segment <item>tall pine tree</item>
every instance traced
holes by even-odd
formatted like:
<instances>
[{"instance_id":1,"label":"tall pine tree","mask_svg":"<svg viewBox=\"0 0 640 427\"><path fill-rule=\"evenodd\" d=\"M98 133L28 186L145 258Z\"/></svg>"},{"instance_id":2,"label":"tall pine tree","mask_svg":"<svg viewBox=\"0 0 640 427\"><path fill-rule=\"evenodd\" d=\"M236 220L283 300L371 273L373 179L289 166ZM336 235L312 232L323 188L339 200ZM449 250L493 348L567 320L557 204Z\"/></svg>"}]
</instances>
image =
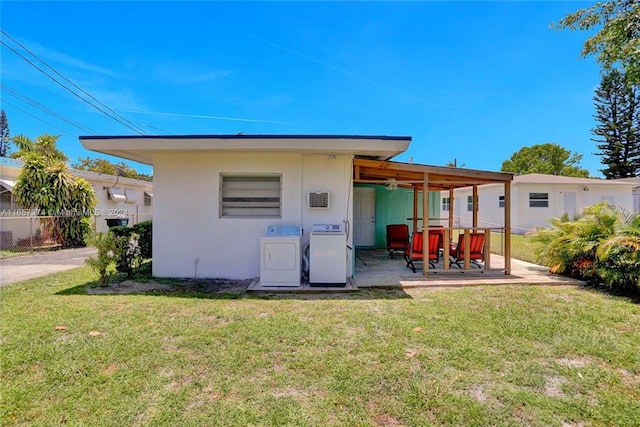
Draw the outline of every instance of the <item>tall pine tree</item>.
<instances>
[{"instance_id":1,"label":"tall pine tree","mask_svg":"<svg viewBox=\"0 0 640 427\"><path fill-rule=\"evenodd\" d=\"M601 156L601 163L606 167L601 170L607 179L626 178L640 175L640 86L629 84L624 74L615 69L603 76L594 96L596 111L595 119L600 123L591 132L595 136L592 140L597 143L597 147L600 151L597 155Z\"/></svg>"},{"instance_id":2,"label":"tall pine tree","mask_svg":"<svg viewBox=\"0 0 640 427\"><path fill-rule=\"evenodd\" d=\"M10 147L10 132L7 118L4 108L0 112L0 157L4 157L8 156L9 151Z\"/></svg>"}]
</instances>

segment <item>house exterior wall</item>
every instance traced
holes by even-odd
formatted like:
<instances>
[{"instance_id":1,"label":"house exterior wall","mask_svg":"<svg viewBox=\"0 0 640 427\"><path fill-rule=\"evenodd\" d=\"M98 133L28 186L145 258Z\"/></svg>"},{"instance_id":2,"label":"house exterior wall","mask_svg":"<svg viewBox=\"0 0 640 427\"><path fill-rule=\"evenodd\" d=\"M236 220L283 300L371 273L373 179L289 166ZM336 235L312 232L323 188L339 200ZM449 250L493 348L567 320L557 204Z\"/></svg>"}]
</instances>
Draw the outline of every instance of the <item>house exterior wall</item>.
<instances>
[{"instance_id":1,"label":"house exterior wall","mask_svg":"<svg viewBox=\"0 0 640 427\"><path fill-rule=\"evenodd\" d=\"M107 232L109 228L106 223L106 219L119 218L127 218L130 226L143 221L152 220L153 204L153 199L150 206L144 206L144 193L147 192L153 194L153 183L144 181L125 180L121 178L116 184L115 177L103 177L97 178L83 176L93 187L97 200L95 220L95 229L99 232ZM131 199L135 199L135 203L109 200L108 196L107 189L115 186L126 191L127 196Z\"/></svg>"},{"instance_id":2,"label":"house exterior wall","mask_svg":"<svg viewBox=\"0 0 640 427\"><path fill-rule=\"evenodd\" d=\"M302 247L308 243L312 225L318 223L352 223L351 201L352 197L352 157L344 155L306 155L301 153L193 152L160 153L154 154L154 204L153 275L160 277L221 277L233 279L255 278L260 275L259 243L268 225L303 225ZM220 174L281 174L281 218L224 218L220 216ZM330 209L306 209L308 191L330 191ZM347 245L352 246L352 235L345 239L345 259L348 275L352 275L351 252L347 250Z\"/></svg>"},{"instance_id":3,"label":"house exterior wall","mask_svg":"<svg viewBox=\"0 0 640 427\"><path fill-rule=\"evenodd\" d=\"M561 217L566 211L571 219L586 207L605 200L613 200L614 204L630 210L634 209L630 185L590 184L548 184L512 183L511 205L512 209L511 216L512 233L517 234L522 234L533 228L550 226L549 219ZM500 227L504 225L504 209L498 206L499 196L504 195L504 186L492 184L478 187L479 206L478 213L478 222L480 227ZM466 188L455 191L455 199L456 209L454 217L456 226L467 227L472 226L472 212L467 210L467 197L472 195L472 188ZM529 207L529 193L548 193L548 207ZM575 193L575 211L569 212L570 207L565 205L565 193ZM447 197L443 192L442 197ZM442 211L444 217L446 212Z\"/></svg>"},{"instance_id":4,"label":"house exterior wall","mask_svg":"<svg viewBox=\"0 0 640 427\"><path fill-rule=\"evenodd\" d=\"M385 185L363 184L357 184L356 187L373 188L376 190L376 204L375 208L376 212L376 242L375 247L379 249L386 248L386 225L391 224L407 224L411 233L413 222L407 218L413 218L413 190L404 188L397 188L393 190L387 190ZM440 196L439 192L429 192L430 197L429 202L430 218L436 218L440 216ZM422 218L422 192L418 193L418 217ZM439 221L432 221L432 226L441 222ZM422 221L418 221L418 227L422 227Z\"/></svg>"}]
</instances>

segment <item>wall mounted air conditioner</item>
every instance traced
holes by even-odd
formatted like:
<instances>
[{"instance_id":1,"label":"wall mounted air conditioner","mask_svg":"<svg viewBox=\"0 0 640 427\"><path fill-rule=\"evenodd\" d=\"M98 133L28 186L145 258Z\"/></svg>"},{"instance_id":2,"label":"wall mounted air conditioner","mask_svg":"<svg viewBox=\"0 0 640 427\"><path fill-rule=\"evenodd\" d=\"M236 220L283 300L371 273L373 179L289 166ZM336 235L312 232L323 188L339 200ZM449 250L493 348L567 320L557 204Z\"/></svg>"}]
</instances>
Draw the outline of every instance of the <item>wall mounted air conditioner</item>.
<instances>
[{"instance_id":1,"label":"wall mounted air conditioner","mask_svg":"<svg viewBox=\"0 0 640 427\"><path fill-rule=\"evenodd\" d=\"M329 209L330 193L326 191L311 191L308 194L307 202L308 200L308 209Z\"/></svg>"}]
</instances>

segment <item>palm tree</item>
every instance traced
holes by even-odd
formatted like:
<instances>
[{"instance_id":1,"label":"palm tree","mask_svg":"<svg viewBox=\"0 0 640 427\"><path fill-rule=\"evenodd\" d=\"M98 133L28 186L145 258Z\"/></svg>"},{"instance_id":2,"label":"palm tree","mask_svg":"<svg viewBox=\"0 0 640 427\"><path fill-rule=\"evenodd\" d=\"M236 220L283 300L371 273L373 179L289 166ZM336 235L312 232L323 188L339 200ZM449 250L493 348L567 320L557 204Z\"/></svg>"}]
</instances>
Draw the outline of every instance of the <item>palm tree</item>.
<instances>
[{"instance_id":1,"label":"palm tree","mask_svg":"<svg viewBox=\"0 0 640 427\"><path fill-rule=\"evenodd\" d=\"M616 290L627 290L640 285L640 216L621 208L609 205L606 201L586 208L578 220L570 221L559 219L552 219L552 228L539 231L532 240L544 243L543 248L539 255L539 260L546 265L549 265L552 272L566 274L595 283L603 281L610 288Z\"/></svg>"},{"instance_id":2,"label":"palm tree","mask_svg":"<svg viewBox=\"0 0 640 427\"><path fill-rule=\"evenodd\" d=\"M17 201L23 208L37 211L39 216L48 216L54 218L44 218L40 220L46 236L52 238L58 243L65 247L83 245L85 236L90 230L89 216L96 205L96 198L92 186L85 180L74 176L64 161L68 158L56 146L58 136L43 135L33 141L23 135L13 138L17 151L11 155L24 161L22 170L17 178L14 193Z\"/></svg>"}]
</instances>

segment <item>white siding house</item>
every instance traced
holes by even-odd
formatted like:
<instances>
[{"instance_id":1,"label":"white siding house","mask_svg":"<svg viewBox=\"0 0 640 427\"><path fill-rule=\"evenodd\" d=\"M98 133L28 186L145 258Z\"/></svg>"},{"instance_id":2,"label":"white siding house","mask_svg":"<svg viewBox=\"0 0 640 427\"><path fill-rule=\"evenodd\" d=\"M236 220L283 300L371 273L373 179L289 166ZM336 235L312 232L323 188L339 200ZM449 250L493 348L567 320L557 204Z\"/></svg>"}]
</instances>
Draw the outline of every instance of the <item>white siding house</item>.
<instances>
[{"instance_id":1,"label":"white siding house","mask_svg":"<svg viewBox=\"0 0 640 427\"><path fill-rule=\"evenodd\" d=\"M586 207L602 201L608 201L612 204L631 210L633 209L632 189L635 185L630 182L621 182L621 180L606 180L537 174L529 174L514 177L511 188L511 222L513 233L520 234L537 227L550 227L549 220L567 213L571 219ZM491 184L478 186L478 225L482 227L502 226L504 217L504 191L501 186ZM464 227L472 224L472 188L455 190L453 207L455 225ZM442 192L441 217L448 217L449 194Z\"/></svg>"},{"instance_id":2,"label":"white siding house","mask_svg":"<svg viewBox=\"0 0 640 427\"><path fill-rule=\"evenodd\" d=\"M260 275L260 239L269 225L301 225L303 230L302 247L309 243L312 224L344 224L348 227L353 221L352 203L353 197L353 157L358 154L387 159L406 150L410 141L409 137L307 136L283 136L215 135L211 136L123 137L80 137L81 142L86 148L154 165L154 184L153 275L160 277L223 277L233 279L255 278ZM310 209L307 202L309 192L329 192L330 202L326 209ZM344 260L348 277L353 275L353 235L347 232L344 244ZM238 196L238 186L244 186L245 196Z\"/></svg>"},{"instance_id":3,"label":"white siding house","mask_svg":"<svg viewBox=\"0 0 640 427\"><path fill-rule=\"evenodd\" d=\"M632 190L633 202L633 209L635 213L640 213L640 177L635 177L631 178L624 178L616 180L618 182L632 183L634 185Z\"/></svg>"},{"instance_id":4,"label":"white siding house","mask_svg":"<svg viewBox=\"0 0 640 427\"><path fill-rule=\"evenodd\" d=\"M105 219L127 219L130 225L152 219L153 189L153 183L151 182L80 170L71 169L74 175L86 179L93 188L97 199L97 203L93 218L96 231L105 232L109 229ZM37 229L37 224L33 224L17 204L13 195L13 189L17 178L22 168L23 163L19 160L8 158L0 158L0 231L2 231L2 247L10 247L16 244L19 240L29 238Z\"/></svg>"}]
</instances>

